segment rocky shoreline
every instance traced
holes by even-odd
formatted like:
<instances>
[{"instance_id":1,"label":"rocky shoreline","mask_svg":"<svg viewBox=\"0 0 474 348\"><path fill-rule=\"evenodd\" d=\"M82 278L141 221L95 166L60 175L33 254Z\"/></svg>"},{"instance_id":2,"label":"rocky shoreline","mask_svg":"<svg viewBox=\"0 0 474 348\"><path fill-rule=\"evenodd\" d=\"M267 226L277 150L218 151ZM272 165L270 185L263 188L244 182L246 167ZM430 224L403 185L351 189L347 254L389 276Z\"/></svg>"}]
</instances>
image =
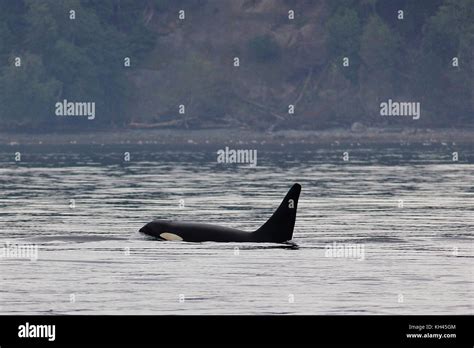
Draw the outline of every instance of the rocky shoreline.
<instances>
[{"instance_id":1,"label":"rocky shoreline","mask_svg":"<svg viewBox=\"0 0 474 348\"><path fill-rule=\"evenodd\" d=\"M165 129L140 130L118 129L107 131L64 133L65 132L35 134L27 133L0 132L0 145L6 146L27 145L67 145L71 144L86 145L118 145L122 144L153 145L200 145L263 144L272 145L313 144L322 145L355 144L366 145L389 144L440 144L445 145L474 144L474 129L413 129L367 128L365 129L338 129L315 131L291 130L272 132L263 132L234 129L215 129L193 130Z\"/></svg>"}]
</instances>

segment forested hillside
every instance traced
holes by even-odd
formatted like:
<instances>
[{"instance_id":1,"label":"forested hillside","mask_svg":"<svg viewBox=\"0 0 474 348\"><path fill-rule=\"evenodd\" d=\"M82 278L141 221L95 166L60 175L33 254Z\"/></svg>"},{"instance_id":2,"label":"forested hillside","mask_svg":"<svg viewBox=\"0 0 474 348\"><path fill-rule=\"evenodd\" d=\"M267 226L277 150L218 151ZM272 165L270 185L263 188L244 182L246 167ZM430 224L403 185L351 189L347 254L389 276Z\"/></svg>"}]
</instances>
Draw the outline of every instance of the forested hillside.
<instances>
[{"instance_id":1,"label":"forested hillside","mask_svg":"<svg viewBox=\"0 0 474 348\"><path fill-rule=\"evenodd\" d=\"M474 0L230 0L100 0L0 0L0 126L2 130L55 129L103 129L113 127L243 128L269 130L276 129L316 129L362 125L421 127L474 127L473 67L474 63ZM421 117L416 120L400 117L380 117L380 103L390 100L421 103ZM94 119L57 117L54 104L63 100L95 103L96 115Z\"/></svg>"}]
</instances>

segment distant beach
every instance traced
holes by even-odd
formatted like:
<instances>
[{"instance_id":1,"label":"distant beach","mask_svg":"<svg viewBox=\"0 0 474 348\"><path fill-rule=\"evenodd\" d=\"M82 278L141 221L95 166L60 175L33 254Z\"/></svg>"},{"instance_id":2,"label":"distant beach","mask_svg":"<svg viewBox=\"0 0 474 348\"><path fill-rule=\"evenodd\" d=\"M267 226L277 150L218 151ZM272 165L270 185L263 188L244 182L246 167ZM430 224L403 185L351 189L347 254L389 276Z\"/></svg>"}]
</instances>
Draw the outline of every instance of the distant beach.
<instances>
[{"instance_id":1,"label":"distant beach","mask_svg":"<svg viewBox=\"0 0 474 348\"><path fill-rule=\"evenodd\" d=\"M0 145L64 145L68 144L93 145L145 144L180 145L246 144L273 145L310 144L330 145L347 144L363 144L367 145L386 144L438 144L445 145L474 144L474 129L404 129L382 128L367 128L355 131L350 129L337 129L313 131L297 130L289 130L269 132L249 130L231 129L208 129L196 130L174 129L118 129L106 131L97 131L40 133L0 132Z\"/></svg>"}]
</instances>

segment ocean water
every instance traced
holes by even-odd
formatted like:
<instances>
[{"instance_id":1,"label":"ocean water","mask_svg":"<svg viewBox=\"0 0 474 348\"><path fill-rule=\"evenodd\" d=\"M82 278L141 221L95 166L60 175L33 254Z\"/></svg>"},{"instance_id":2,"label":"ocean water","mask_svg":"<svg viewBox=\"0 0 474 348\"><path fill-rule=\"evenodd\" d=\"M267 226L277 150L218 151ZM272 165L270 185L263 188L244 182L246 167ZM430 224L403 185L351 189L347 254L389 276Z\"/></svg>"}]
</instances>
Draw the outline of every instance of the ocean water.
<instances>
[{"instance_id":1,"label":"ocean water","mask_svg":"<svg viewBox=\"0 0 474 348\"><path fill-rule=\"evenodd\" d=\"M254 168L242 165L216 163L216 147L187 146L182 148L139 146L57 146L28 147L8 146L0 149L0 314L380 314L474 314L474 148L454 146L381 146L377 147L301 146L258 147L258 165ZM145 223L157 218L213 223L252 231L268 219L295 181L302 185L293 242L285 244L257 243L193 243L156 241L137 232ZM453 151L460 153L458 162L452 160ZM124 161L124 152L130 152L130 162ZM21 161L15 161L15 152L21 152ZM15 255L21 248L27 254ZM346 150L349 161L342 160Z\"/></svg>"}]
</instances>

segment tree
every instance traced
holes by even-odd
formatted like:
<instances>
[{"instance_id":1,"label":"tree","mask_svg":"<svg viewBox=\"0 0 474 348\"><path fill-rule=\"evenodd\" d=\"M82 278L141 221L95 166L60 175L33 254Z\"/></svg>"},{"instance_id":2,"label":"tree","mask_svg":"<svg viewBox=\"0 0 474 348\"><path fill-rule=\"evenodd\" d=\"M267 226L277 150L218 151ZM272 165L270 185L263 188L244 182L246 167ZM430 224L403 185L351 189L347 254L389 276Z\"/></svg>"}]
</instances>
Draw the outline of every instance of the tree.
<instances>
[{"instance_id":1,"label":"tree","mask_svg":"<svg viewBox=\"0 0 474 348\"><path fill-rule=\"evenodd\" d=\"M448 120L451 125L457 122L472 122L474 106L473 68L474 64L474 0L446 0L434 16L428 19L423 29L422 48L419 61L420 66L419 85L428 88L432 92L426 95L426 102L436 114L436 124L442 124L444 120ZM458 68L453 65L453 60L456 56L459 64Z\"/></svg>"},{"instance_id":2,"label":"tree","mask_svg":"<svg viewBox=\"0 0 474 348\"><path fill-rule=\"evenodd\" d=\"M31 93L36 91L39 111L29 108L20 107L16 108L5 106L9 113L8 117L26 120L44 121L44 126L51 126L60 121L50 114L50 120L44 117L45 104L52 105L63 99L82 102L95 102L98 116L94 122L101 124L118 123L128 118L124 112L129 88L124 67L124 57L131 57L135 63L155 45L152 33L144 24L143 17L146 2L129 0L113 0L93 1L65 0L61 1L49 0L18 0L18 4L14 8L9 1L0 2L0 17L8 19L0 25L0 56L10 54L21 49L21 57L30 57L23 64L22 68L4 70L0 77L0 84L14 86L13 90ZM24 100L16 93L10 93L3 99L11 105L18 105ZM26 68L33 78L31 82L24 76ZM12 23L17 23L21 30L11 31ZM55 93L51 93L59 83L60 87ZM45 83L45 91L37 87ZM4 11L11 10L11 16ZM20 100L13 100L16 94ZM70 11L74 11L72 19ZM38 117L37 112L44 116ZM5 119L5 113L0 118Z\"/></svg>"},{"instance_id":3,"label":"tree","mask_svg":"<svg viewBox=\"0 0 474 348\"><path fill-rule=\"evenodd\" d=\"M268 35L264 35L262 36L258 36L249 41L248 47L250 54L257 62L262 63L266 63L274 61L278 59L280 55L280 48L278 44Z\"/></svg>"},{"instance_id":4,"label":"tree","mask_svg":"<svg viewBox=\"0 0 474 348\"><path fill-rule=\"evenodd\" d=\"M360 46L361 26L358 14L353 8L340 8L334 15L329 18L326 26L327 30L327 41L328 51L331 57L331 61L335 62L335 65L339 67L344 75L352 81L355 82L357 78L358 65L360 60L359 53ZM348 57L352 69L344 69L342 63L344 57Z\"/></svg>"},{"instance_id":5,"label":"tree","mask_svg":"<svg viewBox=\"0 0 474 348\"><path fill-rule=\"evenodd\" d=\"M398 57L400 56L399 51L399 36L389 28L380 17L373 15L368 20L364 28L361 38L360 56L364 66L359 70L360 76L360 98L364 108L372 118L378 117L378 107L380 102L389 98L395 98L398 90L399 74Z\"/></svg>"},{"instance_id":6,"label":"tree","mask_svg":"<svg viewBox=\"0 0 474 348\"><path fill-rule=\"evenodd\" d=\"M11 64L0 71L0 118L3 122L12 127L27 126L33 127L47 123L51 123L54 119L54 101L61 88L62 83L50 76L47 72L40 57L36 55L28 54L23 56L21 69Z\"/></svg>"}]
</instances>

